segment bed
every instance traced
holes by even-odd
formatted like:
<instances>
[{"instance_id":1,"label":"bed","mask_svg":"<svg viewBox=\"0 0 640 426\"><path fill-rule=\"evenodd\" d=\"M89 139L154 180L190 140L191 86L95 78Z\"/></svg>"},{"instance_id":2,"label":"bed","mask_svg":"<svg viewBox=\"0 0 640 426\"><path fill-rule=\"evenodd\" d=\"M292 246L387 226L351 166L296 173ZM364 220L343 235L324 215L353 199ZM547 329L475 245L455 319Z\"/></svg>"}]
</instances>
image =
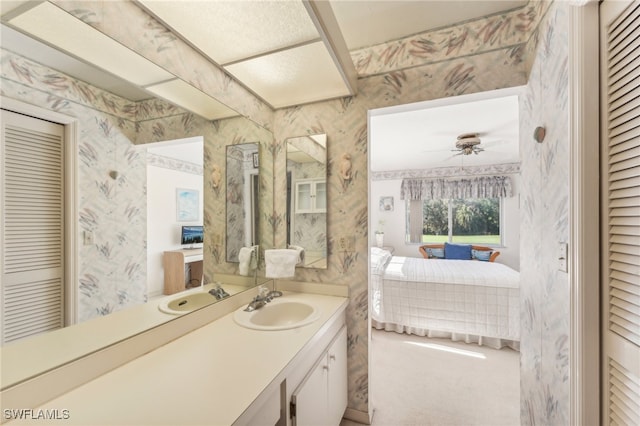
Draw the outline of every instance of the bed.
<instances>
[{"instance_id":1,"label":"bed","mask_svg":"<svg viewBox=\"0 0 640 426\"><path fill-rule=\"evenodd\" d=\"M424 258L392 256L390 252L376 247L371 247L371 270L372 324L375 328L423 336L447 338L499 348L507 346L519 351L520 328L519 291L519 273L505 265L493 261L469 260L451 260L428 255Z\"/></svg>"}]
</instances>

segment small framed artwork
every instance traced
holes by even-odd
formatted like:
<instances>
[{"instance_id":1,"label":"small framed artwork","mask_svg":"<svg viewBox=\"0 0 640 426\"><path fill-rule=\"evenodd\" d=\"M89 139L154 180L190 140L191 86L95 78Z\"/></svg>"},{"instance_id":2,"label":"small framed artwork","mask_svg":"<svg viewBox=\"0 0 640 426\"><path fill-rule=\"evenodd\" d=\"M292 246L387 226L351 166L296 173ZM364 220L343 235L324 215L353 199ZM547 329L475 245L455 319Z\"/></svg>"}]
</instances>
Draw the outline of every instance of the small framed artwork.
<instances>
[{"instance_id":1,"label":"small framed artwork","mask_svg":"<svg viewBox=\"0 0 640 426\"><path fill-rule=\"evenodd\" d=\"M393 211L394 209L394 200L393 196L382 196L384 197L380 197L379 210L382 211Z\"/></svg>"},{"instance_id":2,"label":"small framed artwork","mask_svg":"<svg viewBox=\"0 0 640 426\"><path fill-rule=\"evenodd\" d=\"M176 188L177 221L181 222L198 221L200 218L199 195L199 191L194 189L190 189Z\"/></svg>"},{"instance_id":3,"label":"small framed artwork","mask_svg":"<svg viewBox=\"0 0 640 426\"><path fill-rule=\"evenodd\" d=\"M252 154L253 156L253 166L254 168L258 168L259 166L259 154L260 153L256 152Z\"/></svg>"}]
</instances>

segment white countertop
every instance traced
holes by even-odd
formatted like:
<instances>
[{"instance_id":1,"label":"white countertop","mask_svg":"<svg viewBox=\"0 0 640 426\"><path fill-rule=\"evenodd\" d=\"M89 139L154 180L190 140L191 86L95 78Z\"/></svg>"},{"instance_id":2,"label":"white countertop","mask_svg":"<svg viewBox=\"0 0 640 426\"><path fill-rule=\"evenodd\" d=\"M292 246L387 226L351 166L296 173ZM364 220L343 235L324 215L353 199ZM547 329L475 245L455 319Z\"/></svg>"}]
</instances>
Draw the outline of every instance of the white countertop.
<instances>
[{"instance_id":1,"label":"white countertop","mask_svg":"<svg viewBox=\"0 0 640 426\"><path fill-rule=\"evenodd\" d=\"M1 386L3 389L24 380L55 368L93 352L167 322L176 318L176 315L161 312L157 305L163 300L169 300L194 291L209 291L215 284L208 284L201 288L190 289L184 292L158 298L143 304L118 311L67 327L49 332L0 347ZM231 295L246 290L246 287L224 283L224 287Z\"/></svg>"},{"instance_id":2,"label":"white countertop","mask_svg":"<svg viewBox=\"0 0 640 426\"><path fill-rule=\"evenodd\" d=\"M50 420L51 424L98 425L229 425L236 421L249 406L287 366L296 355L316 334L329 319L346 308L347 298L303 293L285 293L284 297L290 300L305 300L316 305L321 311L320 318L312 324L295 329L276 331L257 331L241 327L234 322L232 313L214 321L69 392L33 410L68 410L69 418L65 420ZM31 422L15 420L9 424L26 424ZM48 424L44 419L30 423Z\"/></svg>"}]
</instances>

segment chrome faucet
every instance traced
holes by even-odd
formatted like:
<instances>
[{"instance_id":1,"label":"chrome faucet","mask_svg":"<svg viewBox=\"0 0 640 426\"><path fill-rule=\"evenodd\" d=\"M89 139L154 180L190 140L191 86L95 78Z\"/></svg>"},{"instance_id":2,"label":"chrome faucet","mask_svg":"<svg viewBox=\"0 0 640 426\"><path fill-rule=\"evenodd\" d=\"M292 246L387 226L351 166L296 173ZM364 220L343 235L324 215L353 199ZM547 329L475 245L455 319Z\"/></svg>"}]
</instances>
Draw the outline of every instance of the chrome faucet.
<instances>
[{"instance_id":1,"label":"chrome faucet","mask_svg":"<svg viewBox=\"0 0 640 426\"><path fill-rule=\"evenodd\" d=\"M273 298L282 296L282 292L274 290L270 291L265 287L261 286L258 291L258 295L252 300L244 310L244 311L249 312L259 309L269 303Z\"/></svg>"},{"instance_id":2,"label":"chrome faucet","mask_svg":"<svg viewBox=\"0 0 640 426\"><path fill-rule=\"evenodd\" d=\"M217 300L220 300L226 297L229 297L229 294L221 287L221 283L217 281L216 286L216 288L209 290L209 293L214 296Z\"/></svg>"}]
</instances>

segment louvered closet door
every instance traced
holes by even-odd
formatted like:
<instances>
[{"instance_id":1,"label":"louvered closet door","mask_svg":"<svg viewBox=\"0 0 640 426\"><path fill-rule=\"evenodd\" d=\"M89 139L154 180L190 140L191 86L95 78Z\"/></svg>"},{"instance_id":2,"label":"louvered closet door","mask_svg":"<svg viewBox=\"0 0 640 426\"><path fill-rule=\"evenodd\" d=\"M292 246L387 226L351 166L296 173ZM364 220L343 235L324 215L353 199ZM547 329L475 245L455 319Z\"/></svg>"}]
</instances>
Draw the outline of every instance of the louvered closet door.
<instances>
[{"instance_id":1,"label":"louvered closet door","mask_svg":"<svg viewBox=\"0 0 640 426\"><path fill-rule=\"evenodd\" d=\"M2 110L1 180L2 188L1 261L2 342L6 343L64 326L63 288L64 282L63 258L64 252L63 230L64 218L63 170L64 160L63 150L64 130L63 126Z\"/></svg>"},{"instance_id":2,"label":"louvered closet door","mask_svg":"<svg viewBox=\"0 0 640 426\"><path fill-rule=\"evenodd\" d=\"M603 346L602 367L603 425L640 425L640 2L617 2L606 1L601 6L601 89L603 130L602 138L602 200L603 204L602 303L603 320L602 331Z\"/></svg>"}]
</instances>

